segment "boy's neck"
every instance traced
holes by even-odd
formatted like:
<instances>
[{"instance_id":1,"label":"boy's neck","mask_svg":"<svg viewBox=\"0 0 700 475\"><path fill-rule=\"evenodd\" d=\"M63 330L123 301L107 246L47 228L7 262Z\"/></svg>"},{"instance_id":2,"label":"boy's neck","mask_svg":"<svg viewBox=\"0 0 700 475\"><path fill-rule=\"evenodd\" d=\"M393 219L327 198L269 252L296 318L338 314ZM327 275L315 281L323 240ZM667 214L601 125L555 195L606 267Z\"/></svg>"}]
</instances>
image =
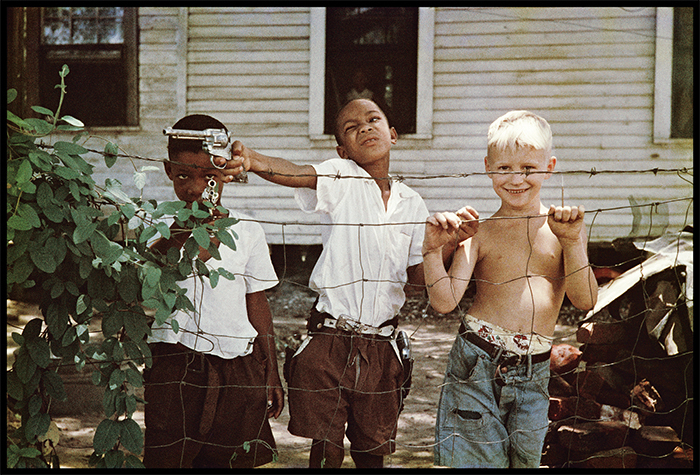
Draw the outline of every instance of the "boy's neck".
<instances>
[{"instance_id":1,"label":"boy's neck","mask_svg":"<svg viewBox=\"0 0 700 475\"><path fill-rule=\"evenodd\" d=\"M547 208L543 206L541 202L538 201L530 206L522 208L513 208L506 205L502 203L501 206L496 213L494 213L493 217L502 216L531 216L542 215L547 213Z\"/></svg>"}]
</instances>

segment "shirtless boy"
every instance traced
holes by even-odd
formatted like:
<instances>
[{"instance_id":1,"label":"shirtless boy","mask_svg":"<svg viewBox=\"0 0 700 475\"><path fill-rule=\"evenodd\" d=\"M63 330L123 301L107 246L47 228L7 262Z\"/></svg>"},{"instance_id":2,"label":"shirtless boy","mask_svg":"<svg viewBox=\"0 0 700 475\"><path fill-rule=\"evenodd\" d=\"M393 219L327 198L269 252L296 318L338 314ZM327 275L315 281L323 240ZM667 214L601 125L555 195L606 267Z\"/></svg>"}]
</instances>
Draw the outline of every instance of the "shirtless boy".
<instances>
[{"instance_id":1,"label":"shirtless boy","mask_svg":"<svg viewBox=\"0 0 700 475\"><path fill-rule=\"evenodd\" d=\"M492 217L479 224L477 211L467 206L456 212L436 213L428 219L423 247L425 279L431 304L437 312L446 313L457 307L473 275L476 282L476 293L473 305L465 316L450 354L438 410L436 433L435 464L455 467L538 468L547 428L549 361L555 325L565 294L576 308L587 310L594 306L597 298L597 284L587 258L587 240L583 206L551 206L548 210L540 201L541 186L551 175L557 160L551 153L552 131L545 119L526 111L511 111L492 123L488 132L488 150L484 164L502 204ZM448 273L443 264L442 247L457 237L460 229L472 236L460 242Z\"/></svg>"}]
</instances>

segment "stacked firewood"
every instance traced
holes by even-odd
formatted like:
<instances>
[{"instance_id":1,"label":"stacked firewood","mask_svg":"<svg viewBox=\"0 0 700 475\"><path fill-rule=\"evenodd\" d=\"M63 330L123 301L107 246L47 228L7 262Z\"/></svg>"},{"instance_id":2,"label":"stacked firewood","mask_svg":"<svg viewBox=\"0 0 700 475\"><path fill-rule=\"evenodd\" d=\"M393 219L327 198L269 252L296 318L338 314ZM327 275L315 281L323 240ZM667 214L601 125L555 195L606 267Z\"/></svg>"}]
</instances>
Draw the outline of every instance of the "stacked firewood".
<instances>
[{"instance_id":1,"label":"stacked firewood","mask_svg":"<svg viewBox=\"0 0 700 475\"><path fill-rule=\"evenodd\" d=\"M542 465L550 467L597 468L693 468L693 429L692 406L693 363L692 352L670 357L663 351L657 351L643 327L645 312L640 312L638 317L588 321L579 326L576 337L581 347L565 344L555 345L552 351L549 413L550 425L544 448Z\"/></svg>"}]
</instances>

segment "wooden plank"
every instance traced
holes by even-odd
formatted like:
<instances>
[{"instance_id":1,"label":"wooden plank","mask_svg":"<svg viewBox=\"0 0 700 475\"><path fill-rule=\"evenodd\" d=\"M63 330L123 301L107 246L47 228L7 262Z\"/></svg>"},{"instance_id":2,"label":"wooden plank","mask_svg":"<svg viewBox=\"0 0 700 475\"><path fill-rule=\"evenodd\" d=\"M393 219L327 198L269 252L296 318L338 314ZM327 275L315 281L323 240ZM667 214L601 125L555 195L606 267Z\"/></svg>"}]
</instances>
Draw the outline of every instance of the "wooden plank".
<instances>
[{"instance_id":1,"label":"wooden plank","mask_svg":"<svg viewBox=\"0 0 700 475\"><path fill-rule=\"evenodd\" d=\"M505 97L573 97L593 95L598 95L603 97L614 96L641 95L651 95L653 91L653 83L646 81L622 83L594 84L579 83L573 84L558 84L555 89L549 84L529 84L507 85L472 84L465 80L460 84L454 85L448 84L435 86L434 93L435 98L457 98L472 97L476 98Z\"/></svg>"},{"instance_id":2,"label":"wooden plank","mask_svg":"<svg viewBox=\"0 0 700 475\"><path fill-rule=\"evenodd\" d=\"M187 45L190 52L209 51L263 51L268 50L277 51L281 50L290 51L309 51L309 39L300 39L278 38L270 37L268 38L247 38L244 40L232 41L228 38L198 38Z\"/></svg>"},{"instance_id":3,"label":"wooden plank","mask_svg":"<svg viewBox=\"0 0 700 475\"><path fill-rule=\"evenodd\" d=\"M496 60L477 60L467 59L460 61L435 61L434 74L451 73L455 74L462 73L472 74L476 71L483 73L518 71L538 72L543 71L556 71L556 75L563 71L579 71L583 72L600 70L602 66L607 66L606 70L612 70L616 72L624 70L654 69L654 56L636 56L632 57L621 57L606 61L602 64L601 57L581 58L552 58L548 57L521 59L517 58L507 58Z\"/></svg>"},{"instance_id":4,"label":"wooden plank","mask_svg":"<svg viewBox=\"0 0 700 475\"><path fill-rule=\"evenodd\" d=\"M531 71L498 71L486 73L458 74L435 74L434 81L436 86L448 86L468 84L488 84L495 88L501 85L542 84L552 87L568 84L618 84L644 82L653 83L653 70L628 70L600 69L598 70L576 71L560 71L555 74L551 72Z\"/></svg>"},{"instance_id":5,"label":"wooden plank","mask_svg":"<svg viewBox=\"0 0 700 475\"><path fill-rule=\"evenodd\" d=\"M451 22L480 22L502 20L514 20L518 21L529 20L551 20L559 22L569 20L580 22L622 18L653 18L655 14L655 8L637 8L629 10L616 7L563 7L540 8L522 7L510 8L496 7L470 8L458 7L441 7L436 10L436 22L446 23Z\"/></svg>"},{"instance_id":6,"label":"wooden plank","mask_svg":"<svg viewBox=\"0 0 700 475\"><path fill-rule=\"evenodd\" d=\"M655 51L654 42L645 42L643 43L627 43L623 45L612 45L601 47L583 47L579 45L561 45L555 44L533 45L512 45L490 48L454 48L444 47L435 50L435 62L471 60L499 60L512 58L527 59L552 58L572 59L581 58L612 58L653 56Z\"/></svg>"},{"instance_id":7,"label":"wooden plank","mask_svg":"<svg viewBox=\"0 0 700 475\"><path fill-rule=\"evenodd\" d=\"M308 38L310 34L310 27L307 23L300 25L285 25L281 26L271 25L265 25L239 26L233 27L216 25L212 26L190 27L190 34L192 38L263 38L267 37L284 38Z\"/></svg>"}]
</instances>

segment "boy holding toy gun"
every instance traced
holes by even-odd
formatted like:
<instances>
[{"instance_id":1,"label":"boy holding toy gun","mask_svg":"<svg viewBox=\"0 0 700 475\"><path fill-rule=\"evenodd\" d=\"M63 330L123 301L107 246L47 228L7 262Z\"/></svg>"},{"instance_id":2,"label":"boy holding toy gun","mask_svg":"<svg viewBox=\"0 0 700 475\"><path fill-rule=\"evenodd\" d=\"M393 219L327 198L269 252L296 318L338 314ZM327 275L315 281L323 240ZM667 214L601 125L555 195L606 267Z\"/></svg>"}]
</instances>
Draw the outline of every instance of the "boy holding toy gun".
<instances>
[{"instance_id":1,"label":"boy holding toy gun","mask_svg":"<svg viewBox=\"0 0 700 475\"><path fill-rule=\"evenodd\" d=\"M162 325L154 324L148 341L153 357L153 366L145 372L145 444L144 463L147 468L250 468L268 463L274 459L276 448L268 417L279 417L284 405L284 396L278 371L272 319L265 291L278 283L271 261L264 233L260 224L250 221L239 221L230 227L237 235L235 252L212 237L221 259L212 263L210 253L201 247L198 257L208 265L220 266L237 275L234 280L221 279L213 289L209 280L198 275L192 260L193 273L181 284L196 311L177 311ZM214 164L214 156L230 158L231 141L223 124L207 115L189 115L163 131L168 137L168 158L164 169L178 198L188 204L210 202L211 222L228 217L217 208L224 183L238 178L236 171L223 170ZM159 238L150 249L165 256L171 248L185 253L183 245L191 234L190 229L179 229L173 223L170 239ZM176 319L180 328L176 334L171 325L171 319ZM230 210L231 218L241 218L241 214Z\"/></svg>"},{"instance_id":2,"label":"boy holding toy gun","mask_svg":"<svg viewBox=\"0 0 700 475\"><path fill-rule=\"evenodd\" d=\"M317 165L298 165L281 158L269 157L234 142L233 154L245 157L245 168L272 182L296 188L295 198L303 211L321 213L323 250L308 284L319 294L307 324L308 335L289 362L289 431L295 435L312 439L309 468L340 468L344 458L344 435L351 441L350 454L357 468L382 468L384 456L395 451L396 431L410 372L411 359L402 359L400 349L405 332L397 331L398 313L405 301L404 285L423 285L420 250L428 211L422 199L416 192L389 176L390 150L399 138L380 107L371 100L356 99L343 106L336 117L336 150L340 158L327 160Z\"/></svg>"}]
</instances>

